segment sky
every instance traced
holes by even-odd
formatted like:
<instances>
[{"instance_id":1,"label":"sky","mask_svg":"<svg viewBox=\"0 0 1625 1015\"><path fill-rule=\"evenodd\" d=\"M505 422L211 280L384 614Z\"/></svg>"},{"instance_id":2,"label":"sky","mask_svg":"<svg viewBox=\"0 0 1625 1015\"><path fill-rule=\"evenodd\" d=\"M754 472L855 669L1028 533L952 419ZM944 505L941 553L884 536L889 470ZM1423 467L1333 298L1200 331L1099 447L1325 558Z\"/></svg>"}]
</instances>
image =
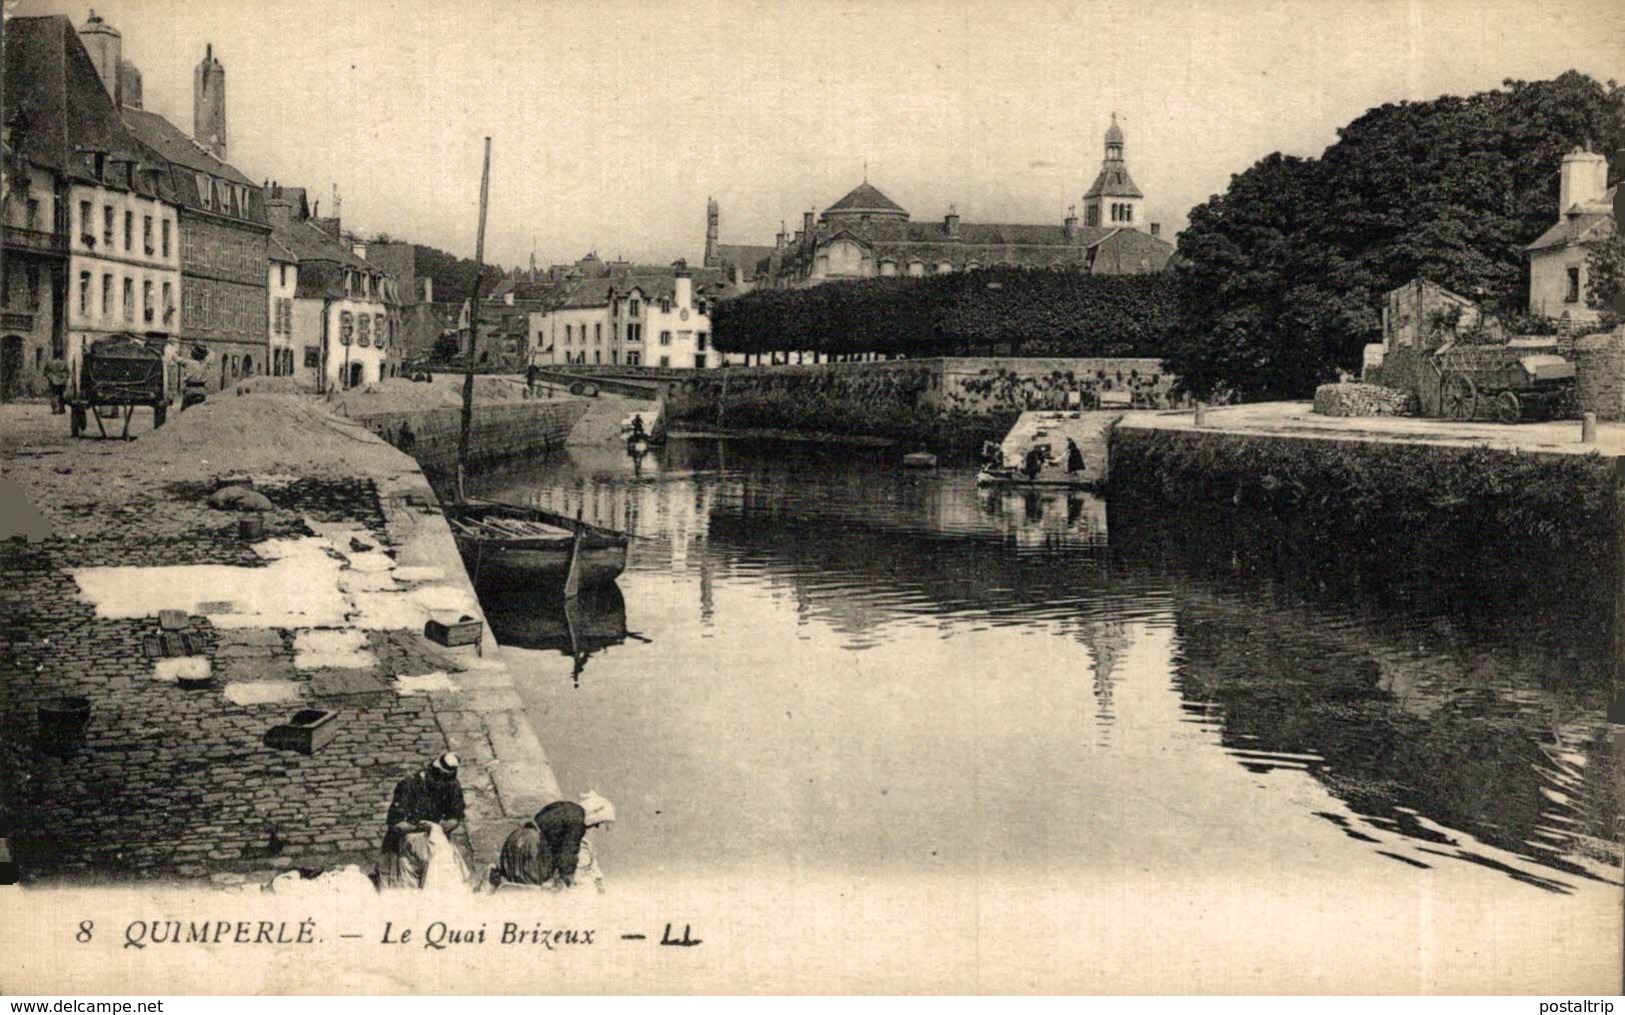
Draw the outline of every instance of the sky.
<instances>
[{"instance_id":1,"label":"sky","mask_svg":"<svg viewBox=\"0 0 1625 1015\"><path fill-rule=\"evenodd\" d=\"M651 263L702 256L707 197L720 201L722 242L771 244L782 220L799 229L802 210L822 210L867 177L919 220L939 220L953 203L965 222L1059 223L1096 176L1112 112L1124 130L1129 171L1147 198L1146 218L1175 233L1189 211L1269 152L1318 156L1347 122L1374 105L1496 88L1505 78L1541 79L1575 68L1601 80L1625 77L1625 5L1595 0L1190 0L758 2L435 0L95 0L98 13L123 34L124 55L143 72L145 105L191 132L192 71L210 42L227 72L229 160L253 179L307 187L330 215L336 186L345 227L370 236L379 232L473 256L483 136L494 141L486 259L507 265L572 261L589 251ZM63 13L82 25L90 6L53 0L2 0L9 14Z\"/></svg>"}]
</instances>

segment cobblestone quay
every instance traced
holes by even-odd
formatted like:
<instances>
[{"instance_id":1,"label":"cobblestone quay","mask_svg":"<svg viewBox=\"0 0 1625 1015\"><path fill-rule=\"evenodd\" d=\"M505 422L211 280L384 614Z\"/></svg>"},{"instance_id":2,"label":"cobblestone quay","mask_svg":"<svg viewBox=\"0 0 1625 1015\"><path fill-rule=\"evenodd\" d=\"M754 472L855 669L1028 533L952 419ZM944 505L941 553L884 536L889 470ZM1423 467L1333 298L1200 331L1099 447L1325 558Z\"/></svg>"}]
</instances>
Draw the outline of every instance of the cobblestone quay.
<instances>
[{"instance_id":1,"label":"cobblestone quay","mask_svg":"<svg viewBox=\"0 0 1625 1015\"><path fill-rule=\"evenodd\" d=\"M263 427L270 454L299 460L274 469L227 442L199 444L188 462L140 453L144 441L70 441L65 420L33 405L0 407L2 479L17 484L50 526L49 538L0 543L0 822L27 879L207 878L226 883L354 863L371 872L394 782L447 748L461 753L470 821L461 836L483 865L513 821L558 795L558 787L504 669L467 650L444 650L422 638L422 619L436 606L479 614L448 533L417 466L370 435L329 416L302 441ZM286 565L265 548L316 544L331 587L312 576L309 594L342 603L340 617L243 616L253 604L200 601L210 581ZM161 634L158 609L183 608L192 666L208 665L213 685L192 691L162 677L148 641ZM239 514L207 507L207 494L245 465L274 504L260 544L238 536ZM266 746L266 731L305 707L336 712L337 738L311 756ZM92 710L82 741L54 749L41 734L39 706L64 695L88 698ZM98 574L147 582L132 593L141 608L122 611L85 593ZM255 405L227 405L234 414L257 426ZM204 414L191 409L179 419L206 434ZM291 403L272 399L263 409L274 416Z\"/></svg>"}]
</instances>

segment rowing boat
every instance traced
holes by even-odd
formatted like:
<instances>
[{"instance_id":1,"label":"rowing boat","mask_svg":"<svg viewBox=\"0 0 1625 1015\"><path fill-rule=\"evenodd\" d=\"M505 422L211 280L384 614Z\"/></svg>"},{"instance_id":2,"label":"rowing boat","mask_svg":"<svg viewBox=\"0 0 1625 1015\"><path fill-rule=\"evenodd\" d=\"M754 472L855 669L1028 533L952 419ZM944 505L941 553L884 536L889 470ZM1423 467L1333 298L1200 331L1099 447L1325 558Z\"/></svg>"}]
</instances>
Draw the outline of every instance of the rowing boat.
<instances>
[{"instance_id":1,"label":"rowing boat","mask_svg":"<svg viewBox=\"0 0 1625 1015\"><path fill-rule=\"evenodd\" d=\"M626 567L628 536L624 533L537 508L475 499L449 504L446 515L458 547L477 590L551 590L567 583L573 556L577 556L576 573L580 588L612 583Z\"/></svg>"}]
</instances>

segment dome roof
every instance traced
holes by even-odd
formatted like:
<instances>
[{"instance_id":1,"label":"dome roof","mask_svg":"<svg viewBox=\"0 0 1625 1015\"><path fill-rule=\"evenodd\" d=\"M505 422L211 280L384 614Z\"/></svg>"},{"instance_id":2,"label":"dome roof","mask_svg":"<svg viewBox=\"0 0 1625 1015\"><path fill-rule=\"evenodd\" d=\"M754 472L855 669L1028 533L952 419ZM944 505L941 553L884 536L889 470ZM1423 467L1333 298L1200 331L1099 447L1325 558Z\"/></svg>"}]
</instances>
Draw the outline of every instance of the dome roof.
<instances>
[{"instance_id":1,"label":"dome roof","mask_svg":"<svg viewBox=\"0 0 1625 1015\"><path fill-rule=\"evenodd\" d=\"M1105 135L1105 143L1109 145L1113 144L1120 145L1124 144L1124 136L1116 121L1115 114L1113 112L1111 123Z\"/></svg>"},{"instance_id":2,"label":"dome roof","mask_svg":"<svg viewBox=\"0 0 1625 1015\"><path fill-rule=\"evenodd\" d=\"M854 214L865 213L874 214L907 215L905 210L869 183L864 182L826 209L825 214Z\"/></svg>"}]
</instances>

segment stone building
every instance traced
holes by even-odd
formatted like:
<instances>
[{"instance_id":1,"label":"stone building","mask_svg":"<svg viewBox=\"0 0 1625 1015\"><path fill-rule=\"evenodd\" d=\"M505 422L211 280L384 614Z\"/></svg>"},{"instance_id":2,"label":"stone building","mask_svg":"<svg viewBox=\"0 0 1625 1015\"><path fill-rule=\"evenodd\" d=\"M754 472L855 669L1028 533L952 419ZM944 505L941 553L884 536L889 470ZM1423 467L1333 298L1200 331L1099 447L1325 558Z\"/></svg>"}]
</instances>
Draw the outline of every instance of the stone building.
<instances>
[{"instance_id":1,"label":"stone building","mask_svg":"<svg viewBox=\"0 0 1625 1015\"><path fill-rule=\"evenodd\" d=\"M1608 167L1605 156L1578 148L1563 158L1560 173L1560 193L1557 222L1524 250L1530 262L1529 313L1584 323L1597 321L1599 313L1587 305L1586 259L1592 248L1615 233L1613 202L1617 188L1607 187Z\"/></svg>"},{"instance_id":2,"label":"stone building","mask_svg":"<svg viewBox=\"0 0 1625 1015\"><path fill-rule=\"evenodd\" d=\"M180 269L176 200L168 169L125 126L114 98L120 91L120 36L93 14L83 39L64 16L7 18L4 35L5 149L3 295L5 306L0 336L0 392L8 396L42 388L44 362L60 355L74 372L84 345L111 333L134 333L166 341L175 335Z\"/></svg>"},{"instance_id":3,"label":"stone building","mask_svg":"<svg viewBox=\"0 0 1625 1015\"><path fill-rule=\"evenodd\" d=\"M1161 271L1175 251L1154 222L1142 232L1144 196L1128 174L1124 135L1114 118L1104 138L1104 157L1099 174L1083 196L1086 221L1080 223L1074 207L1059 224L964 223L952 204L940 221L921 222L866 180L819 214L804 212L801 229L791 236L782 228L772 247L720 244L719 210L714 200L708 202L705 267L723 269L737 284L796 286L835 280L895 276L919 276L988 267L1020 267L1105 274L1129 274Z\"/></svg>"}]
</instances>

